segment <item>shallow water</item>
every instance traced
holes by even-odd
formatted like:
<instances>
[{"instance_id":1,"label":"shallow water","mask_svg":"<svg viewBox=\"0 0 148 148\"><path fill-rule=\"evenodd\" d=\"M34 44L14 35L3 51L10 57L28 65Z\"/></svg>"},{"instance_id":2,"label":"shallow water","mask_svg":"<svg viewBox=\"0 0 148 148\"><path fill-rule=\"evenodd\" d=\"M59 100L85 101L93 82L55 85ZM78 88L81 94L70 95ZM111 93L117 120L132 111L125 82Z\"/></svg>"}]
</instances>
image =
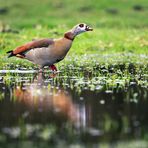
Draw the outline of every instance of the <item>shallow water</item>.
<instances>
[{"instance_id":1,"label":"shallow water","mask_svg":"<svg viewBox=\"0 0 148 148\"><path fill-rule=\"evenodd\" d=\"M126 143L142 141L143 147L147 147L148 131L148 90L146 86L140 84L135 80L129 80L128 84L120 85L124 82L121 79L117 80L116 85L111 86L106 85L105 77L99 78L94 76L88 79L88 74L84 77L67 75L65 76L61 74L53 75L47 73L44 75L40 73L38 74L33 71L22 72L15 74L5 71L0 74L0 139L1 145L8 147L8 140L11 144L11 147L15 146L22 147L26 144L31 147L36 147L37 142L41 147L53 146L58 147L62 146L64 147L68 146L81 147L85 146L90 147L103 147L107 145L110 147L122 147Z\"/></svg>"}]
</instances>

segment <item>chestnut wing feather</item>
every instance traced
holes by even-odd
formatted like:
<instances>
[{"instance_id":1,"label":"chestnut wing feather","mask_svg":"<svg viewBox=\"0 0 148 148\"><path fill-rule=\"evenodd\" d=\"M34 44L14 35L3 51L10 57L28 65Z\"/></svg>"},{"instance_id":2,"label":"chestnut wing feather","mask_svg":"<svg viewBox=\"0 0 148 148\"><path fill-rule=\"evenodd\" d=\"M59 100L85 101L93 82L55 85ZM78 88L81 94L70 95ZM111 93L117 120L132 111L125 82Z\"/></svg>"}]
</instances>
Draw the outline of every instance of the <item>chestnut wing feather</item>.
<instances>
[{"instance_id":1,"label":"chestnut wing feather","mask_svg":"<svg viewBox=\"0 0 148 148\"><path fill-rule=\"evenodd\" d=\"M43 39L32 41L21 46L20 46L13 50L13 54L15 55L20 54L28 50L35 48L47 47L52 44L54 43L53 39L50 39L46 38L48 39Z\"/></svg>"}]
</instances>

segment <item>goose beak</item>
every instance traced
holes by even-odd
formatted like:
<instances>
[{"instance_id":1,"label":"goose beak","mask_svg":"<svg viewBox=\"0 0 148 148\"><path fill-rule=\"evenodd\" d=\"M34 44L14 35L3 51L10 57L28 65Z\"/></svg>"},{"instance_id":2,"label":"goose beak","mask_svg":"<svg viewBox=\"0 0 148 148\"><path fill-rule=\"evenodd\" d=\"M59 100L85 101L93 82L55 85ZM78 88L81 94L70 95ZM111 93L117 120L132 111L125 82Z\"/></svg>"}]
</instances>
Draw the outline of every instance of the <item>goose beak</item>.
<instances>
[{"instance_id":1,"label":"goose beak","mask_svg":"<svg viewBox=\"0 0 148 148\"><path fill-rule=\"evenodd\" d=\"M85 30L88 31L93 31L93 28L92 28L88 26L86 26Z\"/></svg>"}]
</instances>

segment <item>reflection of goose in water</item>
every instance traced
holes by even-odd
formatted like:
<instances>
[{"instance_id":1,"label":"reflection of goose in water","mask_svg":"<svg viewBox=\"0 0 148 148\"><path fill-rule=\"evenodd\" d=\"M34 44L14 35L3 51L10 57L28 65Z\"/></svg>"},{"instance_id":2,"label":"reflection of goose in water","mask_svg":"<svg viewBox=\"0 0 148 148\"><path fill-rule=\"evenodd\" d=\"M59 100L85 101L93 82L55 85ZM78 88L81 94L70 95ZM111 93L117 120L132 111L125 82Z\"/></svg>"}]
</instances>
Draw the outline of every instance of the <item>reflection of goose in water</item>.
<instances>
[{"instance_id":1,"label":"reflection of goose in water","mask_svg":"<svg viewBox=\"0 0 148 148\"><path fill-rule=\"evenodd\" d=\"M56 88L48 83L49 84L45 84L44 77L42 73L39 73L33 83L25 85L25 83L23 87L16 87L13 92L14 96L17 100L18 101L26 105L32 110L37 110L41 112L49 112L49 115L51 111L54 115L65 117L63 118L73 122L77 122L77 117L78 115L77 110L75 106L72 101L71 96L65 91L59 88Z\"/></svg>"}]
</instances>

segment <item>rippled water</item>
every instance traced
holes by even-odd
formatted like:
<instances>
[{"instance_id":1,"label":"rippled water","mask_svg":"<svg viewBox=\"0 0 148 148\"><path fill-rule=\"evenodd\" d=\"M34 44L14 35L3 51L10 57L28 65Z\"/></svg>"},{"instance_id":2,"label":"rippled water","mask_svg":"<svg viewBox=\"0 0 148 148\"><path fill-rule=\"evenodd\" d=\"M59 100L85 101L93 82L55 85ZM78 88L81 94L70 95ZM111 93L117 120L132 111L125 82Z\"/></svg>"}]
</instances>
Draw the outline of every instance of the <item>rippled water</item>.
<instances>
[{"instance_id":1,"label":"rippled water","mask_svg":"<svg viewBox=\"0 0 148 148\"><path fill-rule=\"evenodd\" d=\"M111 147L124 147L124 144L133 142L142 141L143 147L147 147L148 131L148 90L146 86L144 86L133 80L123 87L118 84L123 83L122 80L117 80L115 87L109 87L105 85L104 78L100 79L98 77L90 79L83 78L75 76L63 76L59 74L57 76L47 73L44 75L41 73L37 74L33 71L24 73L17 71L17 75L2 71L0 78L0 141L2 146L8 146L8 140L11 144L11 147L15 146L22 147L25 145L32 147L36 147L36 143L40 145L39 147L46 147L50 146L61 147L71 146L76 147L85 147L83 146L92 147L104 147L107 145Z\"/></svg>"}]
</instances>

